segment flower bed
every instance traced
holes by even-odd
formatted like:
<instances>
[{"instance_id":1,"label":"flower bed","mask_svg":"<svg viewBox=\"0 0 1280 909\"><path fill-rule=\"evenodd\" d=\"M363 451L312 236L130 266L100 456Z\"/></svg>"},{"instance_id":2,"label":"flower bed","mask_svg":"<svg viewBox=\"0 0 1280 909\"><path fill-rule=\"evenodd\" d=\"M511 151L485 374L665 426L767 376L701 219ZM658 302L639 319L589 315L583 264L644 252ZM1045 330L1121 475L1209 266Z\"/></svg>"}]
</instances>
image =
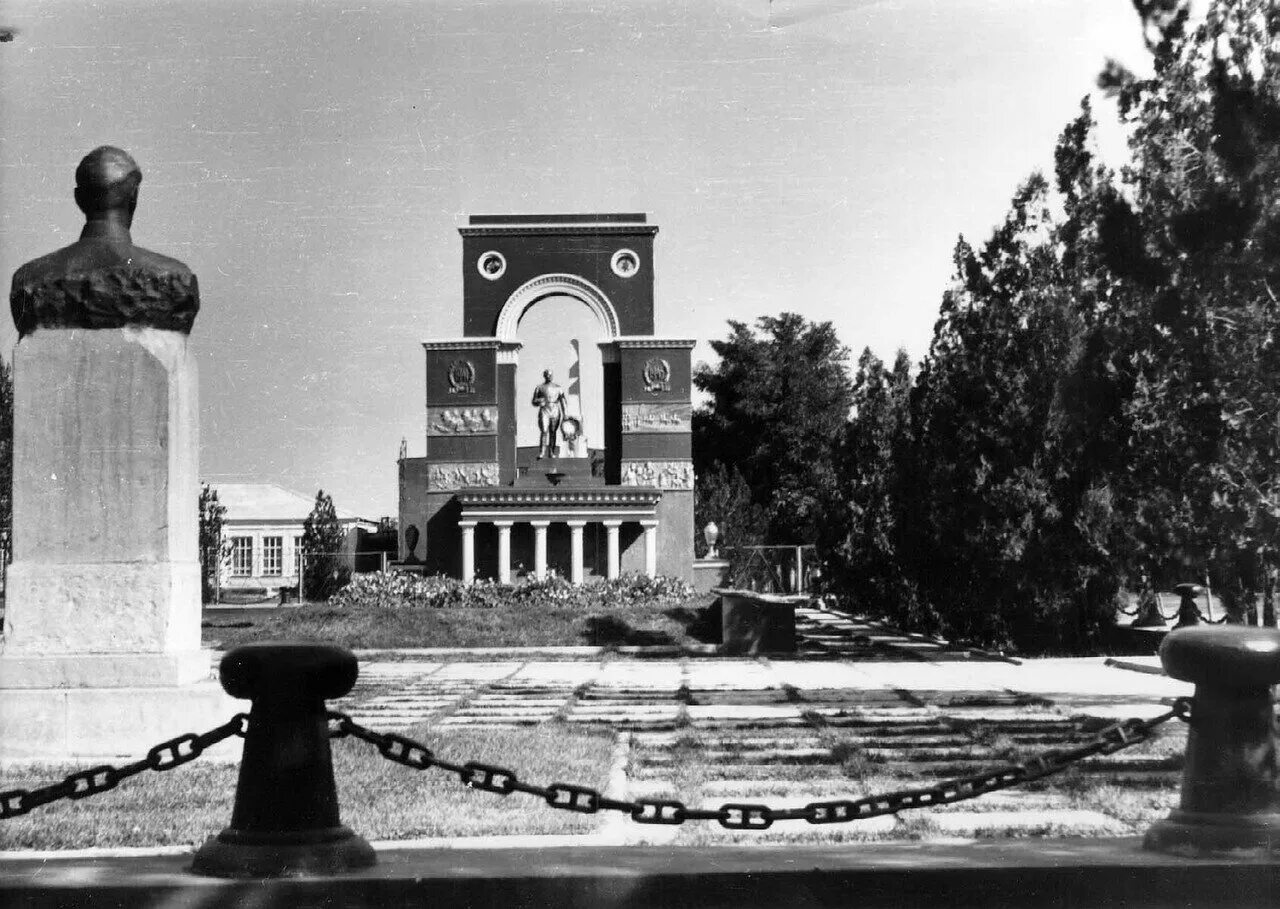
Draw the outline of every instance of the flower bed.
<instances>
[{"instance_id":1,"label":"flower bed","mask_svg":"<svg viewBox=\"0 0 1280 909\"><path fill-rule=\"evenodd\" d=\"M330 607L359 609L374 608L398 609L409 608L460 608L481 609L505 606L535 608L552 606L562 609L598 610L623 608L642 603L651 607L678 606L698 597L696 591L683 580L663 577L651 578L635 575L627 575L615 580L575 586L557 575L511 586L483 580L467 585L456 579L438 575L424 577L406 573L383 572L357 576L327 602Z\"/></svg>"},{"instance_id":2,"label":"flower bed","mask_svg":"<svg viewBox=\"0 0 1280 909\"><path fill-rule=\"evenodd\" d=\"M207 645L225 649L248 641L290 639L327 641L355 648L467 647L472 648L578 645L682 645L708 643L706 614L712 597L698 594L682 580L628 576L614 581L575 586L558 577L511 586L485 581L466 586L456 579L389 573L359 576L327 602L243 614L236 623L207 621L203 635Z\"/></svg>"}]
</instances>

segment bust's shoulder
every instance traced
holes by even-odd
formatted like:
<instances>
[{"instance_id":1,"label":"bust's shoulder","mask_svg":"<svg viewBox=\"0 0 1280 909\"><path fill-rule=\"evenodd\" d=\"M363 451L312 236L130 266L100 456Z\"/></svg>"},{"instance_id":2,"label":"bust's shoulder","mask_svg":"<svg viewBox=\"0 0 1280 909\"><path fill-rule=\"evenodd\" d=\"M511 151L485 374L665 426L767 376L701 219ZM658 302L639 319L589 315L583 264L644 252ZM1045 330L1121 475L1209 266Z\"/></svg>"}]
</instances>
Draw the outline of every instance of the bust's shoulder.
<instances>
[{"instance_id":1,"label":"bust's shoulder","mask_svg":"<svg viewBox=\"0 0 1280 909\"><path fill-rule=\"evenodd\" d=\"M147 273L175 278L185 284L195 277L191 270L181 261L138 246L107 243L93 240L81 240L25 263L16 270L13 277L13 288L35 285L48 280L82 276L111 269L126 269L134 274Z\"/></svg>"},{"instance_id":2,"label":"bust's shoulder","mask_svg":"<svg viewBox=\"0 0 1280 909\"><path fill-rule=\"evenodd\" d=\"M134 245L132 251L132 266L143 269L181 277L194 277L194 274L186 264L177 259Z\"/></svg>"},{"instance_id":3,"label":"bust's shoulder","mask_svg":"<svg viewBox=\"0 0 1280 909\"><path fill-rule=\"evenodd\" d=\"M72 244L26 262L14 272L12 284L16 287L30 284L48 277L65 274L69 271L76 259L75 251L78 244Z\"/></svg>"}]
</instances>

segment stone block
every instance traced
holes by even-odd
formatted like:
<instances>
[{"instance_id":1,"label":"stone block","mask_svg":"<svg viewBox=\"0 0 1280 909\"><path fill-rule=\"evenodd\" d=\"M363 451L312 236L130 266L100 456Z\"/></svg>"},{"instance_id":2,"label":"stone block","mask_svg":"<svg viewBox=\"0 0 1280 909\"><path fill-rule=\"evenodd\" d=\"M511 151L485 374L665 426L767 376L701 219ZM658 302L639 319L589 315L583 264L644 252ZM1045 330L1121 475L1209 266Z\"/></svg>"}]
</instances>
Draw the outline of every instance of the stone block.
<instances>
[{"instance_id":1,"label":"stone block","mask_svg":"<svg viewBox=\"0 0 1280 909\"><path fill-rule=\"evenodd\" d=\"M0 692L10 689L69 688L122 688L182 685L210 680L213 672L211 652L206 650L152 654L128 654L124 653L20 656L6 655L0 659Z\"/></svg>"},{"instance_id":2,"label":"stone block","mask_svg":"<svg viewBox=\"0 0 1280 909\"><path fill-rule=\"evenodd\" d=\"M193 652L200 647L200 570L198 562L72 563L13 562L7 577L3 657L37 654Z\"/></svg>"},{"instance_id":3,"label":"stone block","mask_svg":"<svg viewBox=\"0 0 1280 909\"><path fill-rule=\"evenodd\" d=\"M189 652L199 649L200 589L194 504L197 500L197 422L195 361L185 333L144 327L112 329L39 329L21 339L15 351L13 507L14 511L13 562L8 578L4 651L5 655L114 652Z\"/></svg>"},{"instance_id":4,"label":"stone block","mask_svg":"<svg viewBox=\"0 0 1280 909\"><path fill-rule=\"evenodd\" d=\"M747 591L717 589L722 605L722 652L732 655L795 651L795 608L807 602L808 597L763 594Z\"/></svg>"},{"instance_id":5,"label":"stone block","mask_svg":"<svg viewBox=\"0 0 1280 909\"><path fill-rule=\"evenodd\" d=\"M730 563L725 559L694 559L692 571L693 577L692 584L699 593L706 593L717 587L723 587L729 580Z\"/></svg>"},{"instance_id":6,"label":"stone block","mask_svg":"<svg viewBox=\"0 0 1280 909\"><path fill-rule=\"evenodd\" d=\"M109 330L40 330L21 339L14 353L15 390L14 411L14 560L44 563L101 563L147 561L193 561L197 559L197 526L192 514L197 494L197 378L195 361L186 334L149 328L124 328Z\"/></svg>"},{"instance_id":7,"label":"stone block","mask_svg":"<svg viewBox=\"0 0 1280 909\"><path fill-rule=\"evenodd\" d=\"M207 681L188 685L127 688L87 688L7 689L0 698L0 762L70 761L111 760L143 757L152 746L188 732L203 732L228 720L236 712L249 710L249 703L230 698L215 681Z\"/></svg>"}]
</instances>

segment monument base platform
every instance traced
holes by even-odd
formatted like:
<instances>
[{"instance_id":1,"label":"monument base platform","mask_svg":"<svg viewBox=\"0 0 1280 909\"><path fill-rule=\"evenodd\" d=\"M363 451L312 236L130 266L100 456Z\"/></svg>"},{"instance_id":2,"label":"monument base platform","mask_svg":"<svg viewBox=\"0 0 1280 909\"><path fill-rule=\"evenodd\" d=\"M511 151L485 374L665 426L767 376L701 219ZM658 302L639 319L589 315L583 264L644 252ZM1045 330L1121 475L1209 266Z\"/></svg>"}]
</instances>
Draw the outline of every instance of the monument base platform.
<instances>
[{"instance_id":1,"label":"monument base platform","mask_svg":"<svg viewBox=\"0 0 1280 909\"><path fill-rule=\"evenodd\" d=\"M0 762L76 762L132 760L144 757L152 746L188 732L202 733L227 721L234 713L249 710L249 702L232 699L217 682L210 680L184 685L119 688L0 688ZM229 759L238 759L240 741L232 739L217 748Z\"/></svg>"}]
</instances>

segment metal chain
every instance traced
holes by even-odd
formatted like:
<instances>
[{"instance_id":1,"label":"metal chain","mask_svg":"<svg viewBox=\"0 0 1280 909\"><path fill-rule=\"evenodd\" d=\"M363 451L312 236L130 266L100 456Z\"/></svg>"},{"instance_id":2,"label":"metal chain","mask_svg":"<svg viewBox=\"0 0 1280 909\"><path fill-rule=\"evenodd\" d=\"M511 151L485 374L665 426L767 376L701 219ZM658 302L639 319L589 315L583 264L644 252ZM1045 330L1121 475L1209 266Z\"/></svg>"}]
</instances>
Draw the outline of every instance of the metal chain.
<instances>
[{"instance_id":1,"label":"metal chain","mask_svg":"<svg viewBox=\"0 0 1280 909\"><path fill-rule=\"evenodd\" d=\"M1149 739L1154 729L1176 716L1190 723L1192 698L1178 698L1170 711L1148 720L1134 718L1115 723L1101 731L1092 741L1072 748L1053 749L1022 762L920 788L902 790L851 800L815 802L796 808L775 808L761 804L727 803L716 809L690 808L676 800L612 800L593 788L562 783L544 787L521 782L512 770L476 762L457 764L441 760L424 744L396 733L379 733L359 724L342 711L329 711L331 738L353 737L374 745L385 759L420 771L435 767L457 775L465 786L505 796L518 791L544 799L552 808L587 814L609 809L629 814L632 820L644 824L678 825L691 820L714 820L727 829L767 830L776 820L803 820L813 824L845 822L896 813L901 810L953 803L1041 779L1091 756L1111 754Z\"/></svg>"},{"instance_id":2,"label":"metal chain","mask_svg":"<svg viewBox=\"0 0 1280 909\"><path fill-rule=\"evenodd\" d=\"M78 800L113 789L122 781L147 770L165 772L195 760L209 747L232 736L244 737L248 727L248 714L238 713L225 723L202 734L187 733L158 744L149 750L145 758L119 767L105 764L72 773L58 783L32 790L17 789L0 792L0 820L21 816L40 806L63 799Z\"/></svg>"}]
</instances>

